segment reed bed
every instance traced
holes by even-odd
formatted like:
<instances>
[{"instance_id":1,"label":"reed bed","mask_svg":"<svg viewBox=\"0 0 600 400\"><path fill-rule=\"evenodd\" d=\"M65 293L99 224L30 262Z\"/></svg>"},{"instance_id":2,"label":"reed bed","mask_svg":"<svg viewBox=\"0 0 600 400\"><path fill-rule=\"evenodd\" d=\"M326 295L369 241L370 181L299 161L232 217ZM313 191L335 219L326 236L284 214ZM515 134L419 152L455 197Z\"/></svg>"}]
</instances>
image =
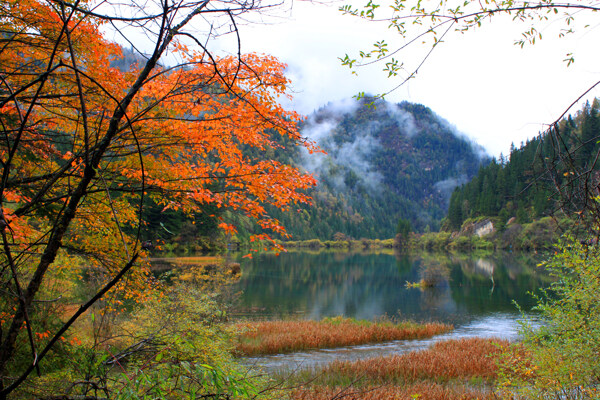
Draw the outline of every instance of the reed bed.
<instances>
[{"instance_id":1,"label":"reed bed","mask_svg":"<svg viewBox=\"0 0 600 400\"><path fill-rule=\"evenodd\" d=\"M292 391L290 398L294 400L329 400L333 399L356 400L380 400L403 399L436 400L497 400L497 398L491 390L487 389L478 389L462 386L451 386L430 382L420 382L412 385L400 386L385 386L364 388L346 387L330 387L316 386L308 388L302 388Z\"/></svg>"},{"instance_id":2,"label":"reed bed","mask_svg":"<svg viewBox=\"0 0 600 400\"><path fill-rule=\"evenodd\" d=\"M495 356L500 354L508 345L508 341L497 339L469 338L443 341L436 343L426 350L416 351L395 356L381 357L355 361L335 361L323 369L322 374L325 377L340 379L344 382L363 380L370 383L411 382L427 379L432 379L438 381L447 381L453 379L493 380L496 376L497 369Z\"/></svg>"},{"instance_id":3,"label":"reed bed","mask_svg":"<svg viewBox=\"0 0 600 400\"><path fill-rule=\"evenodd\" d=\"M498 356L507 349L508 341L497 339L470 338L438 342L427 349L396 356L379 357L351 362L335 362L322 369L302 372L294 378L299 382L310 383L291 392L290 399L297 400L354 399L368 400L401 399L469 400L474 399L486 400L498 398L491 388L497 375L496 361Z\"/></svg>"},{"instance_id":4,"label":"reed bed","mask_svg":"<svg viewBox=\"0 0 600 400\"><path fill-rule=\"evenodd\" d=\"M437 342L428 349L399 355L374 358L349 362L336 361L330 364L320 372L318 382L325 382L329 385L343 385L353 382L367 382L371 384L402 383L408 383L426 380L432 380L439 382L454 380L489 381L495 379L497 372L496 357L509 345L508 341L498 339L468 338Z\"/></svg>"},{"instance_id":5,"label":"reed bed","mask_svg":"<svg viewBox=\"0 0 600 400\"><path fill-rule=\"evenodd\" d=\"M438 323L431 323L419 324L411 322L396 323L388 322L371 322L340 318L335 318L319 321L300 320L290 321L269 321L242 323L236 324L240 333L236 346L237 353L246 356L282 353L321 348L330 348L398 340L426 338L452 330L454 326Z\"/></svg>"}]
</instances>

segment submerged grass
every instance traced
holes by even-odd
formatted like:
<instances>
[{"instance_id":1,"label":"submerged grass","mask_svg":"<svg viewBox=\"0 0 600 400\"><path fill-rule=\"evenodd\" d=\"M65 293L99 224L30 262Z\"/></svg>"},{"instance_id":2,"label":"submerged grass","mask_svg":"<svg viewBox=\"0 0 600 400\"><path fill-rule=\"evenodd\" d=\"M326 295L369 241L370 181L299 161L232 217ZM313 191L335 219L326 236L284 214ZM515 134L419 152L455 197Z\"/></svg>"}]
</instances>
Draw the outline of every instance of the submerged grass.
<instances>
[{"instance_id":1,"label":"submerged grass","mask_svg":"<svg viewBox=\"0 0 600 400\"><path fill-rule=\"evenodd\" d=\"M438 323L430 323L420 324L412 322L397 323L389 321L376 322L362 321L346 318L337 317L316 321L303 320L281 321L268 321L241 323L237 323L238 330L242 332L237 339L236 349L238 354L247 356L282 353L321 348L330 348L396 340L415 339L426 338L452 330L454 326Z\"/></svg>"},{"instance_id":2,"label":"submerged grass","mask_svg":"<svg viewBox=\"0 0 600 400\"><path fill-rule=\"evenodd\" d=\"M498 339L468 338L438 342L427 349L395 356L380 357L350 362L334 362L323 368L315 371L304 371L296 376L297 382L311 382L295 390L291 397L298 400L315 400L319 399L344 398L373 400L380 399L493 399L498 398L490 388L497 375L497 357L508 348L509 342Z\"/></svg>"}]
</instances>

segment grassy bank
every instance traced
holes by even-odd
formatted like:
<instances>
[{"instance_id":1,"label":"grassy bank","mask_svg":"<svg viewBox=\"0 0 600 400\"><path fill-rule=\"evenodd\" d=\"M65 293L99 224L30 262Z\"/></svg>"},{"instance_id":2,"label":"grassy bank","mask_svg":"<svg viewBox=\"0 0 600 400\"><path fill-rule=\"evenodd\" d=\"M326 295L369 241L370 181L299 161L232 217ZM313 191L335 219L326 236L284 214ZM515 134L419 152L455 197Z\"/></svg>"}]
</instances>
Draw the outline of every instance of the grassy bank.
<instances>
[{"instance_id":1,"label":"grassy bank","mask_svg":"<svg viewBox=\"0 0 600 400\"><path fill-rule=\"evenodd\" d=\"M482 218L466 220L460 230L455 232L445 231L421 233L411 233L406 239L372 239L325 241L317 239L285 242L284 246L291 249L319 249L364 250L389 249L465 252L471 252L475 250L489 251L500 250L512 250L531 251L546 250L553 247L562 233L574 227L573 222L565 218L557 220L549 217L545 217L532 222L520 224L516 222L506 223L497 218ZM494 226L490 233L480 236L475 231L478 224L489 222Z\"/></svg>"},{"instance_id":2,"label":"grassy bank","mask_svg":"<svg viewBox=\"0 0 600 400\"><path fill-rule=\"evenodd\" d=\"M311 382L294 391L291 398L301 400L311 400L347 397L357 399L391 399L395 398L408 399L420 398L425 399L497 399L491 388L497 376L497 359L508 346L508 342L496 339L469 338L439 342L427 349L395 356L380 357L350 362L335 362L321 369L302 373L295 377L299 382Z\"/></svg>"},{"instance_id":3,"label":"grassy bank","mask_svg":"<svg viewBox=\"0 0 600 400\"><path fill-rule=\"evenodd\" d=\"M380 322L359 321L352 319L338 317L315 321L302 320L288 321L268 321L240 323L236 324L236 329L242 332L238 337L236 345L237 354L244 355L275 354L311 349L338 347L397 340L426 338L453 330L452 326L439 323L433 323L419 324L411 322L394 323L390 321Z\"/></svg>"},{"instance_id":4,"label":"grassy bank","mask_svg":"<svg viewBox=\"0 0 600 400\"><path fill-rule=\"evenodd\" d=\"M356 400L422 399L431 400L498 400L492 391L472 388L463 386L449 386L432 382L421 382L404 386L384 385L386 386L357 388L352 386L348 387L322 387L304 388L296 390L292 393L291 399L296 400L326 400L344 398Z\"/></svg>"}]
</instances>

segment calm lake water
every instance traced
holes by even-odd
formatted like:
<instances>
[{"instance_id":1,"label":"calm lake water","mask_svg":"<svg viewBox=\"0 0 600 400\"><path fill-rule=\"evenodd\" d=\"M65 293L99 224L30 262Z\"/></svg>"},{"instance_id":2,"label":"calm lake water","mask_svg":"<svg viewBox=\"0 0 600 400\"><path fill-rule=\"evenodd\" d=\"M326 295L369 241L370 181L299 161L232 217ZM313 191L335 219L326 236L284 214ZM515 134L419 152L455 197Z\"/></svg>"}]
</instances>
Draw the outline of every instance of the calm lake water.
<instances>
[{"instance_id":1,"label":"calm lake water","mask_svg":"<svg viewBox=\"0 0 600 400\"><path fill-rule=\"evenodd\" d=\"M234 288L242 292L234 311L238 316L259 317L279 317L294 316L311 319L335 316L342 316L373 320L384 316L421 321L439 321L461 325L499 312L518 315L514 300L526 311L534 304L530 293L549 283L548 278L537 265L543 258L530 254L497 254L490 257L462 256L439 254L422 254L400 255L375 253L303 252L289 252L278 255L262 254L241 261L242 277ZM406 282L419 282L422 278L435 285L425 289L407 288Z\"/></svg>"},{"instance_id":2,"label":"calm lake water","mask_svg":"<svg viewBox=\"0 0 600 400\"><path fill-rule=\"evenodd\" d=\"M387 316L420 321L439 321L454 324L456 329L452 333L421 341L398 341L380 344L255 358L248 360L270 370L321 365L335 359L354 359L408 351L426 347L436 340L470 336L499 337L516 340L518 333L518 320L523 316L516 307L515 302L527 313L535 303L531 295L551 282L538 265L544 257L531 254L498 254L483 257L463 255L427 254L398 255L377 253L301 252L290 252L278 255L262 254L241 261L242 277L234 288L242 293L233 311L235 316L251 318L294 317L319 320L324 317L343 316L371 320ZM406 287L406 282L419 282L423 278L435 286L423 289Z\"/></svg>"}]
</instances>

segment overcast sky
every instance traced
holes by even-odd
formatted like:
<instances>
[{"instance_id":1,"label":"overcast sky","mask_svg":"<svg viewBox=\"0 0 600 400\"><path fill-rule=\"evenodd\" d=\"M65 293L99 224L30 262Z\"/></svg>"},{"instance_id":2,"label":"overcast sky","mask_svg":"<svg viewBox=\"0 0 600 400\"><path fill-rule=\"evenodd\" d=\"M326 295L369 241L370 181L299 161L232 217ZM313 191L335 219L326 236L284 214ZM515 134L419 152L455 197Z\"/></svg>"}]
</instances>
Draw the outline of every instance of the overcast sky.
<instances>
[{"instance_id":1,"label":"overcast sky","mask_svg":"<svg viewBox=\"0 0 600 400\"><path fill-rule=\"evenodd\" d=\"M387 97L389 101L399 102L403 100L424 104L464 133L485 147L491 155L507 154L512 142L516 145L544 129L546 124L555 120L573 100L594 83L600 80L600 29L589 29L565 39L556 40L556 23L543 30L544 40L523 49L513 44L526 26L517 26L506 18L495 18L492 24L466 34L453 33L438 47L420 70L418 76L402 88ZM368 49L374 41L385 37L391 48L402 42L382 25L360 21L337 11L340 3L326 5L296 1L290 11L279 19L268 19L266 24L241 27L242 47L243 52L262 52L271 54L288 64L288 72L295 90L294 101L289 106L304 114L308 114L328 102L350 97L361 91L369 93L383 93L399 83L378 72L381 68L358 70L358 77L350 74L347 67L342 67L338 58L347 54L356 55L358 51ZM398 57L406 63L414 65L420 61L429 47L418 44ZM562 61L569 52L575 52L575 63L569 67ZM586 16L579 16L578 21L583 21Z\"/></svg>"}]
</instances>

